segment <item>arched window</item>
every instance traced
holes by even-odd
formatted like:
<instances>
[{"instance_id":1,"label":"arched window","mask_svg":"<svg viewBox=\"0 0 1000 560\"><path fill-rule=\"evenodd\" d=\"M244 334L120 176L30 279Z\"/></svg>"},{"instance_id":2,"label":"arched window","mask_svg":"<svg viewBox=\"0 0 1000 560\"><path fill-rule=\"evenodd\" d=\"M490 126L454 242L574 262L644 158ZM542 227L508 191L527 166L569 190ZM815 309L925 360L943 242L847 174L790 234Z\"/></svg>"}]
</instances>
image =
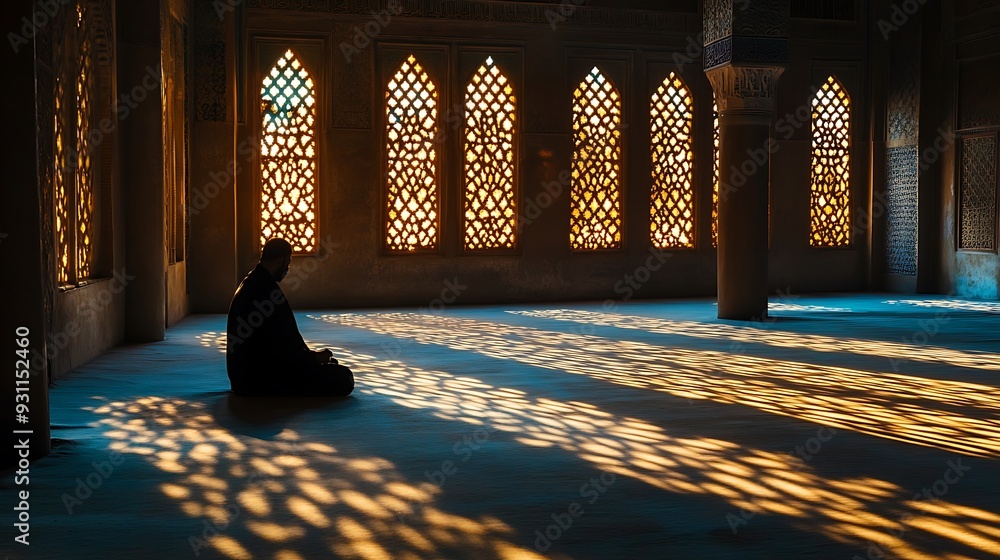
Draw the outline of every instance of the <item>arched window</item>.
<instances>
[{"instance_id":1,"label":"arched window","mask_svg":"<svg viewBox=\"0 0 1000 560\"><path fill-rule=\"evenodd\" d=\"M390 81L386 91L387 140L387 191L388 195L386 243L389 251L406 252L436 249L438 242L439 198L437 176L437 164L438 156L435 141L438 123L437 90L429 75L411 54Z\"/></svg>"},{"instance_id":2,"label":"arched window","mask_svg":"<svg viewBox=\"0 0 1000 560\"><path fill-rule=\"evenodd\" d=\"M465 101L466 128L465 145L465 248L469 250L488 249L511 249L515 247L515 236L517 225L515 179L515 114L516 100L510 81L495 64L492 58L488 58L473 77L467 87Z\"/></svg>"},{"instance_id":3,"label":"arched window","mask_svg":"<svg viewBox=\"0 0 1000 560\"><path fill-rule=\"evenodd\" d=\"M851 244L850 193L850 97L840 82L831 75L817 93L812 102L812 127L813 133L811 183L811 245L817 247L843 247Z\"/></svg>"},{"instance_id":4,"label":"arched window","mask_svg":"<svg viewBox=\"0 0 1000 560\"><path fill-rule=\"evenodd\" d=\"M598 68L594 67L574 93L574 122L573 126L575 149L573 159L572 184L572 205L570 239L571 248L577 250L620 249L622 241L621 195L620 191L622 156L622 104L619 92Z\"/></svg>"},{"instance_id":5,"label":"arched window","mask_svg":"<svg viewBox=\"0 0 1000 560\"><path fill-rule=\"evenodd\" d=\"M690 91L678 75L671 72L653 95L651 103L651 131L653 175L651 214L651 237L653 246L657 248L694 248L693 135L693 99Z\"/></svg>"},{"instance_id":6,"label":"arched window","mask_svg":"<svg viewBox=\"0 0 1000 560\"><path fill-rule=\"evenodd\" d=\"M721 172L720 136L721 132L719 120L719 114L716 96L713 91L713 137L714 141L713 156L713 171L714 175L713 186L712 232L713 247L718 247L718 236L719 228L718 224Z\"/></svg>"},{"instance_id":7,"label":"arched window","mask_svg":"<svg viewBox=\"0 0 1000 560\"><path fill-rule=\"evenodd\" d=\"M296 253L310 253L317 249L316 197L317 177L316 128L316 93L312 78L292 51L288 50L276 63L263 80L261 92L262 123L261 160L261 244L273 237L282 237L290 243Z\"/></svg>"}]
</instances>

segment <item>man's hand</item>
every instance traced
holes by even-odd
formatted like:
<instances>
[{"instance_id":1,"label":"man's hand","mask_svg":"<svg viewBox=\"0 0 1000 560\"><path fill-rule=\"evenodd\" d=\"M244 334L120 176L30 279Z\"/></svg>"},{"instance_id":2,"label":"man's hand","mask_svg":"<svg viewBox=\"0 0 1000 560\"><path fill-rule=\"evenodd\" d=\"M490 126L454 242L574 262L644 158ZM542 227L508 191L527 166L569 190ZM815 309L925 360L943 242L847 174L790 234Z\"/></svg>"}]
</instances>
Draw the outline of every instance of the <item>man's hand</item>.
<instances>
[{"instance_id":1,"label":"man's hand","mask_svg":"<svg viewBox=\"0 0 1000 560\"><path fill-rule=\"evenodd\" d=\"M321 364L333 363L334 364L338 363L336 359L333 358L333 354L331 350L327 349L312 351L318 363Z\"/></svg>"}]
</instances>

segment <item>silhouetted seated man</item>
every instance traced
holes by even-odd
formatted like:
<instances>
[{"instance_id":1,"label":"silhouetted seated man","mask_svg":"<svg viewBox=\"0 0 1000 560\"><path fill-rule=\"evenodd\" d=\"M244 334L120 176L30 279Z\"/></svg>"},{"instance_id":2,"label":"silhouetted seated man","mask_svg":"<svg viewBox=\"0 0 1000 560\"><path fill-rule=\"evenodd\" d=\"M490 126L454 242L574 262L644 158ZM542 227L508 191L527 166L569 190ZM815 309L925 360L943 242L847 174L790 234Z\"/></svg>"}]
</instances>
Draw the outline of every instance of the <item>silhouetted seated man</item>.
<instances>
[{"instance_id":1,"label":"silhouetted seated man","mask_svg":"<svg viewBox=\"0 0 1000 560\"><path fill-rule=\"evenodd\" d=\"M291 308L278 284L288 273L293 249L286 240L272 239L264 244L259 263L245 278L237 289L229 309L227 327L227 370L233 392L239 395L256 396L347 396L354 390L354 379L351 370L337 363L329 349L314 351L308 348L300 334Z\"/></svg>"}]
</instances>

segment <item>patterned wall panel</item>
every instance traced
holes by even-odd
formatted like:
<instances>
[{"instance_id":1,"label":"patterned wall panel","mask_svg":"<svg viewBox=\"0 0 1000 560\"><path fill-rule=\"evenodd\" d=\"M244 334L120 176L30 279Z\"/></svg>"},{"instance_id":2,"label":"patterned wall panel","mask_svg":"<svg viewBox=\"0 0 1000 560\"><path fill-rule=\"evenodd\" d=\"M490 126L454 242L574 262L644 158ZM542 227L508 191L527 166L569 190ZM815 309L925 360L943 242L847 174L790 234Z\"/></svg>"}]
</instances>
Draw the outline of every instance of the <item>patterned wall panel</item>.
<instances>
[{"instance_id":1,"label":"patterned wall panel","mask_svg":"<svg viewBox=\"0 0 1000 560\"><path fill-rule=\"evenodd\" d=\"M918 151L916 145L887 149L886 175L887 179L886 207L886 264L888 273L910 276L917 276L917 239L918 216L917 167Z\"/></svg>"},{"instance_id":2,"label":"patterned wall panel","mask_svg":"<svg viewBox=\"0 0 1000 560\"><path fill-rule=\"evenodd\" d=\"M196 106L196 116L199 121L225 122L227 105L226 98L226 47L223 21L213 7L216 3L200 1L195 3L196 9L194 77Z\"/></svg>"},{"instance_id":3,"label":"patterned wall panel","mask_svg":"<svg viewBox=\"0 0 1000 560\"><path fill-rule=\"evenodd\" d=\"M610 28L614 29L681 30L687 22L684 18L664 11L624 9L617 7L588 6L578 0L555 5L549 4L496 1L484 2L476 0L249 0L250 9L277 9L370 16L374 13L390 12L404 16L505 23L524 23L563 26Z\"/></svg>"},{"instance_id":4,"label":"patterned wall panel","mask_svg":"<svg viewBox=\"0 0 1000 560\"><path fill-rule=\"evenodd\" d=\"M333 96L333 107L332 118L333 126L337 128L368 129L372 128L373 87L374 65L372 48L358 49L354 44L355 25L337 24L334 28L334 41L337 45L333 59L333 84L337 93Z\"/></svg>"},{"instance_id":5,"label":"patterned wall panel","mask_svg":"<svg viewBox=\"0 0 1000 560\"><path fill-rule=\"evenodd\" d=\"M705 37L704 41L706 45L713 43L724 38L732 35L733 17L733 0L705 0L704 5L704 29Z\"/></svg>"},{"instance_id":6,"label":"patterned wall panel","mask_svg":"<svg viewBox=\"0 0 1000 560\"><path fill-rule=\"evenodd\" d=\"M997 137L993 135L968 138L962 140L961 176L959 200L959 249L995 251L997 247L996 243L997 211Z\"/></svg>"}]
</instances>

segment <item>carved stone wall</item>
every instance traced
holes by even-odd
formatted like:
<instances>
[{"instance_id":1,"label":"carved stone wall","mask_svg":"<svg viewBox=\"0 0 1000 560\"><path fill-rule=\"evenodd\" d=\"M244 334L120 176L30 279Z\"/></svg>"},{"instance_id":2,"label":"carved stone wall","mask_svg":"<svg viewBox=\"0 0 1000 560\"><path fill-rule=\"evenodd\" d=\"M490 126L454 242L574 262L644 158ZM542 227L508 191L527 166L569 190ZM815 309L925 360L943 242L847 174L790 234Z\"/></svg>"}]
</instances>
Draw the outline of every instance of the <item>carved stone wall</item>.
<instances>
[{"instance_id":1,"label":"carved stone wall","mask_svg":"<svg viewBox=\"0 0 1000 560\"><path fill-rule=\"evenodd\" d=\"M917 173L918 151L916 145L887 149L886 232L886 268L889 273L916 277L917 269L917 230L918 224L917 199Z\"/></svg>"},{"instance_id":2,"label":"carved stone wall","mask_svg":"<svg viewBox=\"0 0 1000 560\"><path fill-rule=\"evenodd\" d=\"M606 28L660 30L679 29L683 19L662 11L642 10L623 10L619 8L588 6L574 2L570 3L571 9L563 9L561 4L531 4L505 1L475 0L249 0L250 9L280 9L369 16L373 13L390 12L403 16L506 23L526 23Z\"/></svg>"},{"instance_id":3,"label":"carved stone wall","mask_svg":"<svg viewBox=\"0 0 1000 560\"><path fill-rule=\"evenodd\" d=\"M211 2L197 1L195 5L195 50L194 70L196 118L200 121L224 122L226 118L227 107L226 92L226 51L225 32L222 19L215 10Z\"/></svg>"},{"instance_id":4,"label":"carved stone wall","mask_svg":"<svg viewBox=\"0 0 1000 560\"><path fill-rule=\"evenodd\" d=\"M721 113L732 109L749 108L756 109L773 110L778 79L784 69L771 67L761 68L726 66L709 71L708 76L718 97L718 106Z\"/></svg>"},{"instance_id":5,"label":"carved stone wall","mask_svg":"<svg viewBox=\"0 0 1000 560\"><path fill-rule=\"evenodd\" d=\"M986 70L1000 68L1000 55L964 62L960 65L959 78L959 128L964 129L982 128L996 126L1000 126L1000 75L995 71Z\"/></svg>"},{"instance_id":6,"label":"carved stone wall","mask_svg":"<svg viewBox=\"0 0 1000 560\"><path fill-rule=\"evenodd\" d=\"M919 61L916 57L903 55L892 57L890 68L887 114L888 129L887 134L887 141L892 145L902 145L917 144L917 124L919 97L918 85L919 73ZM916 165L915 159L912 165Z\"/></svg>"},{"instance_id":7,"label":"carved stone wall","mask_svg":"<svg viewBox=\"0 0 1000 560\"><path fill-rule=\"evenodd\" d=\"M853 21L855 18L855 0L792 0L791 5L791 17L815 19L824 19L830 20Z\"/></svg>"},{"instance_id":8,"label":"carved stone wall","mask_svg":"<svg viewBox=\"0 0 1000 560\"><path fill-rule=\"evenodd\" d=\"M333 97L332 121L335 128L370 129L372 125L372 87L374 75L373 49L363 49L359 51L353 48L355 26L346 24L334 24L333 29L333 41L337 45L333 59L333 83L336 93Z\"/></svg>"}]
</instances>

